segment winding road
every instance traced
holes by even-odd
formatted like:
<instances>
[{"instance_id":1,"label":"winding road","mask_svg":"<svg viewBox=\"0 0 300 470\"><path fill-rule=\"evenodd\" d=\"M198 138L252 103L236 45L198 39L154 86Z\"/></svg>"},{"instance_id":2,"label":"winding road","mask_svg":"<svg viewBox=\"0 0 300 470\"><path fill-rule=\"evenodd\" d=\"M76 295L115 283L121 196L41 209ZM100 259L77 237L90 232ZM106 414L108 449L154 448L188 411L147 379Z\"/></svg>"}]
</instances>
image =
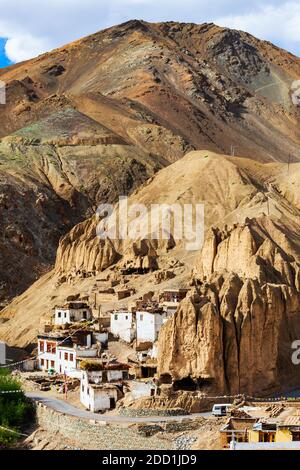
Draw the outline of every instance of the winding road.
<instances>
[{"instance_id":1,"label":"winding road","mask_svg":"<svg viewBox=\"0 0 300 470\"><path fill-rule=\"evenodd\" d=\"M27 392L26 396L33 400L41 403L50 408L62 413L79 418L93 420L108 423L156 423L178 421L185 419L194 419L200 417L207 417L211 416L211 412L197 413L187 415L171 416L162 416L132 417L128 417L119 415L101 414L95 413L77 408L64 401L44 395L43 393L33 392Z\"/></svg>"}]
</instances>

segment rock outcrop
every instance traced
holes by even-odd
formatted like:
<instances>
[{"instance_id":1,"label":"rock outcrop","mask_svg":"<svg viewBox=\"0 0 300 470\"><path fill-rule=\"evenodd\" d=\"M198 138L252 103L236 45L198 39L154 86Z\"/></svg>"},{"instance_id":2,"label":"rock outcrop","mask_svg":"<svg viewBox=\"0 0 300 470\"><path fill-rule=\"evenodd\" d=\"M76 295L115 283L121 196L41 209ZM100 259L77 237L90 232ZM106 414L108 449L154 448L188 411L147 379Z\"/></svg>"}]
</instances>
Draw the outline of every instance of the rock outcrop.
<instances>
[{"instance_id":1,"label":"rock outcrop","mask_svg":"<svg viewBox=\"0 0 300 470\"><path fill-rule=\"evenodd\" d=\"M267 395L288 387L299 386L300 380L300 370L292 361L292 342L300 337L299 245L300 236L297 241L298 246L292 242L294 226L284 225L267 217L256 219L246 220L245 224L236 226L230 230L224 231L213 229L209 232L193 273L194 287L192 293L181 303L176 315L164 325L159 336L159 375L170 374L174 383L182 384L192 379L204 393L229 394Z\"/></svg>"}]
</instances>

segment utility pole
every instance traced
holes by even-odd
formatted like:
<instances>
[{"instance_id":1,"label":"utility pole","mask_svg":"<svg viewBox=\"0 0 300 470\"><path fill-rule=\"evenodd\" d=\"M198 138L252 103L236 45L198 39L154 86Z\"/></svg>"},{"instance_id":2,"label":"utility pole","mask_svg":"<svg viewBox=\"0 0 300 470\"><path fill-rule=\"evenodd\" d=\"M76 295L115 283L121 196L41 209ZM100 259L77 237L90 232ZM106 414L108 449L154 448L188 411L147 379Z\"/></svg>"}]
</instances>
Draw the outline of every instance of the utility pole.
<instances>
[{"instance_id":1,"label":"utility pole","mask_svg":"<svg viewBox=\"0 0 300 470\"><path fill-rule=\"evenodd\" d=\"M235 151L238 147L235 145L231 144L230 154L233 158L235 155Z\"/></svg>"},{"instance_id":2,"label":"utility pole","mask_svg":"<svg viewBox=\"0 0 300 470\"><path fill-rule=\"evenodd\" d=\"M288 163L288 174L289 176L290 164L291 158L291 154L289 154Z\"/></svg>"}]
</instances>

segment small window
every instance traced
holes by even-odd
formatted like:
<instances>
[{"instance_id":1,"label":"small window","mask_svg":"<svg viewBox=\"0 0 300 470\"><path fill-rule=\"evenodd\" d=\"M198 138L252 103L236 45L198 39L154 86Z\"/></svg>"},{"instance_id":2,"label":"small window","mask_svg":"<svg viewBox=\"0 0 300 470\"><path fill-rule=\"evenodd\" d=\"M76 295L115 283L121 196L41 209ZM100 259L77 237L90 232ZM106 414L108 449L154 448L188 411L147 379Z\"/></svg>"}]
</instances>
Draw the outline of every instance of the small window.
<instances>
[{"instance_id":1,"label":"small window","mask_svg":"<svg viewBox=\"0 0 300 470\"><path fill-rule=\"evenodd\" d=\"M58 318L61 318L61 312L58 312L57 316L58 314Z\"/></svg>"},{"instance_id":2,"label":"small window","mask_svg":"<svg viewBox=\"0 0 300 470\"><path fill-rule=\"evenodd\" d=\"M140 317L140 321L143 321L143 314L141 314Z\"/></svg>"},{"instance_id":3,"label":"small window","mask_svg":"<svg viewBox=\"0 0 300 470\"><path fill-rule=\"evenodd\" d=\"M64 358L67 362L68 360L68 353L65 353L64 356Z\"/></svg>"},{"instance_id":4,"label":"small window","mask_svg":"<svg viewBox=\"0 0 300 470\"><path fill-rule=\"evenodd\" d=\"M118 320L118 315L115 315L114 318L116 320Z\"/></svg>"},{"instance_id":5,"label":"small window","mask_svg":"<svg viewBox=\"0 0 300 470\"><path fill-rule=\"evenodd\" d=\"M70 356L69 360L72 361L73 361L73 354L70 354Z\"/></svg>"},{"instance_id":6,"label":"small window","mask_svg":"<svg viewBox=\"0 0 300 470\"><path fill-rule=\"evenodd\" d=\"M51 361L51 368L54 368L55 366L55 362L53 361Z\"/></svg>"},{"instance_id":7,"label":"small window","mask_svg":"<svg viewBox=\"0 0 300 470\"><path fill-rule=\"evenodd\" d=\"M82 392L84 392L84 385L82 383Z\"/></svg>"},{"instance_id":8,"label":"small window","mask_svg":"<svg viewBox=\"0 0 300 470\"><path fill-rule=\"evenodd\" d=\"M64 318L67 318L67 312L64 313Z\"/></svg>"},{"instance_id":9,"label":"small window","mask_svg":"<svg viewBox=\"0 0 300 470\"><path fill-rule=\"evenodd\" d=\"M128 320L128 315L127 316L126 314L125 319Z\"/></svg>"},{"instance_id":10,"label":"small window","mask_svg":"<svg viewBox=\"0 0 300 470\"><path fill-rule=\"evenodd\" d=\"M89 388L87 388L87 393L89 396Z\"/></svg>"},{"instance_id":11,"label":"small window","mask_svg":"<svg viewBox=\"0 0 300 470\"><path fill-rule=\"evenodd\" d=\"M44 359L41 359L41 366L44 366Z\"/></svg>"}]
</instances>

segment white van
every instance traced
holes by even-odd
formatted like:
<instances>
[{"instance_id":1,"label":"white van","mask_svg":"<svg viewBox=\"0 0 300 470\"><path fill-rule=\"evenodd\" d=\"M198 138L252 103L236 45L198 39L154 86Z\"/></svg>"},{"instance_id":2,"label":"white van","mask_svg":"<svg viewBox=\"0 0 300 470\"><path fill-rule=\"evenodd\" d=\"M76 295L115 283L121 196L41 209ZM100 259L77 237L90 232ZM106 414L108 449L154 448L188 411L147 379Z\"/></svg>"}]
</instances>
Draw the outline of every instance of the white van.
<instances>
[{"instance_id":1,"label":"white van","mask_svg":"<svg viewBox=\"0 0 300 470\"><path fill-rule=\"evenodd\" d=\"M212 415L215 416L226 416L229 412L233 405L231 404L214 404L212 410Z\"/></svg>"}]
</instances>

